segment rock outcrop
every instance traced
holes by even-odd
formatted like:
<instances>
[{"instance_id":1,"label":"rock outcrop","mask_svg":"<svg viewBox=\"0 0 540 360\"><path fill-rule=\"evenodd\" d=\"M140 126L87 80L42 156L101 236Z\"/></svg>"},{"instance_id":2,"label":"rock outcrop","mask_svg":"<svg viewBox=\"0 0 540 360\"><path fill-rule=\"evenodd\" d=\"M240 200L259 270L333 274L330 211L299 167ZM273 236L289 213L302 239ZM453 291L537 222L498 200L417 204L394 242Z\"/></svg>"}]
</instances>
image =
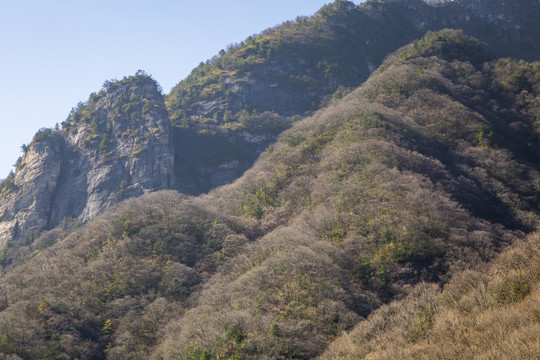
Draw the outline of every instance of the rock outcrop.
<instances>
[{"instance_id":1,"label":"rock outcrop","mask_svg":"<svg viewBox=\"0 0 540 360\"><path fill-rule=\"evenodd\" d=\"M536 0L466 0L444 1L406 0L368 1L357 6L347 1L337 1L324 7L310 19L302 18L265 31L256 38L251 37L196 68L188 78L180 83L172 90L167 99L168 108L173 115L186 121L214 118L218 121L247 109L259 112L269 111L276 112L283 116L292 116L316 109L341 87L356 87L369 76L371 72L381 64L387 54L412 41L421 37L428 31L436 31L446 28L462 29L468 35L473 36L486 43L490 51L498 57L518 57L528 61L535 61L540 53L540 46L536 40L540 30L540 2Z\"/></svg>"},{"instance_id":2,"label":"rock outcrop","mask_svg":"<svg viewBox=\"0 0 540 360\"><path fill-rule=\"evenodd\" d=\"M540 7L540 1L536 0L459 0L458 3L463 6L471 10L473 13L481 18L486 19L492 22L502 22L510 24L515 27L519 28L523 26L530 26L530 23L537 14Z\"/></svg>"},{"instance_id":3,"label":"rock outcrop","mask_svg":"<svg viewBox=\"0 0 540 360\"><path fill-rule=\"evenodd\" d=\"M337 1L324 7L311 18L299 18L249 38L196 68L188 78L178 84L165 99L154 80L141 73L121 81L107 83L103 90L73 112L60 130L41 130L19 163L16 174L9 180L9 188L0 187L0 249L11 239L24 238L33 232L54 227L68 217L84 222L120 200L155 190L170 188L196 195L233 180L244 172L280 133L295 121L337 98L363 82L383 61L386 55L430 31L446 28L458 28L486 43L490 51L501 58L510 56L530 61L540 59L540 0L460 0L452 1L384 0L366 2L357 6L347 1Z\"/></svg>"},{"instance_id":4,"label":"rock outcrop","mask_svg":"<svg viewBox=\"0 0 540 360\"><path fill-rule=\"evenodd\" d=\"M0 249L10 240L28 237L34 232L58 226L65 218L75 218L82 224L105 209L121 200L155 190L170 188L176 184L173 171L174 155L169 119L164 104L162 95L154 81L145 75L139 74L121 81L107 84L107 88L98 94L93 94L87 104L81 104L63 124L63 130L43 130L38 133L20 162L14 180L14 187L0 198Z\"/></svg>"},{"instance_id":5,"label":"rock outcrop","mask_svg":"<svg viewBox=\"0 0 540 360\"><path fill-rule=\"evenodd\" d=\"M489 51L499 57L516 57L531 61L539 58L540 11L537 0L460 0L456 1L385 0L365 2L357 6L349 1L337 1L324 7L311 18L301 18L264 31L261 35L249 38L194 69L191 75L176 86L165 99L173 125L192 130L189 139L177 136L175 142L177 157L176 175L181 181L181 190L196 195L222 183L218 174L226 164L234 162L241 164L238 173L249 166L256 157L294 117L306 115L335 98L340 98L348 89L360 85L383 61L387 54L431 31L447 28L457 28L487 44ZM209 160L208 152L193 144L186 149L186 142L193 140L193 135L202 138L216 133L214 141L234 144L235 151L218 150ZM246 125L246 118L258 113L260 123L264 123L266 118L259 115L268 112L283 119L283 126L256 133ZM266 136L265 141L244 141L257 138L261 133ZM199 143L210 143L202 139Z\"/></svg>"}]
</instances>

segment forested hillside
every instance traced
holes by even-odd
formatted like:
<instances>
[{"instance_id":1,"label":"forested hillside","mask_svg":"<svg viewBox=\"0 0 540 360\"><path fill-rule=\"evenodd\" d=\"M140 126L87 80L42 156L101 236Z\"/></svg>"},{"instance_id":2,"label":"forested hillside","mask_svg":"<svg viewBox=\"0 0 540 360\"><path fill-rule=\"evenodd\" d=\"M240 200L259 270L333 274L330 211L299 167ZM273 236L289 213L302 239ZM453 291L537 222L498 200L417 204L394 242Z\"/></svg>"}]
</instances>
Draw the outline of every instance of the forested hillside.
<instances>
[{"instance_id":1,"label":"forested hillside","mask_svg":"<svg viewBox=\"0 0 540 360\"><path fill-rule=\"evenodd\" d=\"M367 1L357 6L348 1L339 0L326 5L312 17L301 17L254 35L221 51L213 58L199 65L166 96L166 103L176 135L176 174L183 192L198 194L231 180L235 173L241 173L251 165L255 154L263 150L274 140L276 135L298 119L339 98L362 83L389 53L424 35L427 31L448 28L458 28L486 43L490 52L499 57L511 57L530 61L540 59L540 49L537 39L540 32L540 4L534 0L505 1L499 0L470 0L448 1L399 0ZM193 146L194 140L203 144L218 142L225 151L213 152L210 157L205 147ZM219 167L225 164L227 171Z\"/></svg>"},{"instance_id":2,"label":"forested hillside","mask_svg":"<svg viewBox=\"0 0 540 360\"><path fill-rule=\"evenodd\" d=\"M391 358L429 354L458 358L490 355L500 350L509 358L532 358L538 332L535 323L505 321L519 347L499 343L501 336L493 333L498 309L504 308L526 318L525 306L533 303L537 292L537 255L526 256L536 245L534 234L522 245L512 245L536 229L539 215L540 175L540 63L493 58L485 45L457 30L433 32L391 54L363 85L287 129L239 180L204 195L190 198L173 191L158 192L126 201L79 228L69 224L43 234L19 249L28 259L0 277L0 355L14 359L259 359L362 358L368 355ZM504 256L484 271L482 266L510 246ZM432 345L451 340L455 346L446 350ZM477 317L485 323L471 323Z\"/></svg>"},{"instance_id":3,"label":"forested hillside","mask_svg":"<svg viewBox=\"0 0 540 360\"><path fill-rule=\"evenodd\" d=\"M193 195L205 193L218 186L231 183L252 166L254 162L277 138L280 133L319 109L339 100L363 82L380 66L387 55L431 30L456 27L486 43L487 51L497 57L509 57L531 61L539 58L540 10L538 0L470 0L448 1L398 0L367 1L357 5L349 1L337 0L323 7L311 17L301 17L254 35L228 47L197 67L168 94L163 94L158 84L143 72L118 80L106 81L103 88L75 107L62 126L54 129L41 129L30 143L22 147L24 152L12 174L0 184L0 248L5 254L3 263L13 265L21 244L30 245L42 230L50 230L64 223L83 224L104 210L123 200L156 190L171 189ZM496 210L503 215L504 208Z\"/></svg>"},{"instance_id":4,"label":"forested hillside","mask_svg":"<svg viewBox=\"0 0 540 360\"><path fill-rule=\"evenodd\" d=\"M538 233L533 233L523 241L505 251L502 255L487 266L458 273L442 291L438 286L422 283L408 290L404 299L384 306L372 313L367 321L360 322L352 331L344 334L332 343L320 359L473 359L534 359L538 358L539 317L540 241Z\"/></svg>"}]
</instances>

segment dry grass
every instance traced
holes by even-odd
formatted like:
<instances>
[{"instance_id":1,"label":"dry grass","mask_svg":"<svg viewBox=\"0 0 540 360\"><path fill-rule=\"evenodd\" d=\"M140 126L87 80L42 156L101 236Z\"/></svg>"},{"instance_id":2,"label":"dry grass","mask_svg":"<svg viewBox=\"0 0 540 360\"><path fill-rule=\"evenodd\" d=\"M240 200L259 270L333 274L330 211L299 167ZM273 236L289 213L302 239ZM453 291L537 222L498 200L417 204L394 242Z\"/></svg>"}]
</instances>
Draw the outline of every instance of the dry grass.
<instances>
[{"instance_id":1,"label":"dry grass","mask_svg":"<svg viewBox=\"0 0 540 360\"><path fill-rule=\"evenodd\" d=\"M420 284L404 299L380 308L353 330L336 340L323 355L321 359L511 359L540 359L540 234L534 233L522 242L508 249L487 268L474 271L462 271L442 291Z\"/></svg>"}]
</instances>

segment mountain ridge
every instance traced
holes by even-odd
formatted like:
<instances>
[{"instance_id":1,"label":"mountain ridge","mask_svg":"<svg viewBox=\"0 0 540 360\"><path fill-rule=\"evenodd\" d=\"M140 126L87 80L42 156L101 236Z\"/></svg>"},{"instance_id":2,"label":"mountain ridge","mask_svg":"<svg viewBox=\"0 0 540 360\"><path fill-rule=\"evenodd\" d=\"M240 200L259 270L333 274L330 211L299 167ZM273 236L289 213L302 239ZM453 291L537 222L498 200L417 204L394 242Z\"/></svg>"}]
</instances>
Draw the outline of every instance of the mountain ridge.
<instances>
[{"instance_id":1,"label":"mountain ridge","mask_svg":"<svg viewBox=\"0 0 540 360\"><path fill-rule=\"evenodd\" d=\"M159 105L164 124L156 127L166 132L174 149L163 150L170 159L164 160L162 154L156 157L166 162L167 174L152 180L152 170L146 179L117 174L112 176L108 190L99 190L106 183L97 172L89 177L97 178L95 184L78 183L78 187L65 188L57 179L64 179L68 172L87 170L68 169L71 165L63 166L60 154L46 168L50 169L63 168L65 174L42 174L48 185L28 191L30 195L17 207L12 199L16 186L30 189L35 182L30 176L23 186L21 176L12 175L2 186L4 196L0 199L2 227L0 238L3 246L11 239L23 238L58 225L65 218L74 217L83 223L118 200L152 190L171 188L196 195L233 180L250 167L260 153L275 140L279 133L323 104L343 96L349 87L359 85L387 54L429 30L453 25L461 27L487 41L490 50L500 54L518 54L524 58L537 56L540 50L530 43L531 34L539 33L534 11L522 9L538 7L538 1L524 0L511 5L500 1L475 0L429 4L419 0L367 2L358 6L346 1L337 1L322 8L315 16L286 23L221 52L219 56L200 66L169 93ZM152 91L148 93L148 99L125 96L116 111L123 111L121 107L137 108L140 117L144 115L144 101L153 102L163 96ZM70 146L82 139L72 139L69 132L83 117L63 122L65 128L55 135L66 134L65 143ZM93 151L99 155L102 140L104 149L109 141L100 132L85 137L95 142ZM144 162L152 158L152 154L143 154L145 139L139 138L142 147L123 154L129 156L136 153ZM106 124L99 123L95 131L106 132ZM45 130L36 135L40 138L55 131ZM123 194L117 200L111 194L121 189ZM96 112L98 117L109 111L105 107ZM33 197L37 198L36 209L30 209ZM99 94L93 94L88 101L93 104ZM16 219L19 210L28 214ZM83 105L78 112L88 111ZM123 167L133 167L127 162Z\"/></svg>"},{"instance_id":2,"label":"mountain ridge","mask_svg":"<svg viewBox=\"0 0 540 360\"><path fill-rule=\"evenodd\" d=\"M336 350L349 335L356 338L372 315L375 325L388 308L395 309L405 297L419 302L419 312L438 294L434 289L448 283L455 275L486 262L536 228L539 218L540 170L535 159L539 152L521 140L538 138L537 98L540 91L540 64L482 57L479 42L454 29L431 33L391 54L366 82L339 101L298 122L282 134L253 167L233 183L197 197L184 196L175 191L156 192L128 200L77 229L54 229L20 248L26 260L0 277L0 331L5 335L0 344L0 352L27 358L77 358L300 359L322 357L331 342L340 337ZM412 347L430 333L431 322L420 321L437 310L416 313L414 306L408 309L402 327L414 321L405 339ZM499 292L513 304L529 300L524 282L512 296L513 281Z\"/></svg>"}]
</instances>

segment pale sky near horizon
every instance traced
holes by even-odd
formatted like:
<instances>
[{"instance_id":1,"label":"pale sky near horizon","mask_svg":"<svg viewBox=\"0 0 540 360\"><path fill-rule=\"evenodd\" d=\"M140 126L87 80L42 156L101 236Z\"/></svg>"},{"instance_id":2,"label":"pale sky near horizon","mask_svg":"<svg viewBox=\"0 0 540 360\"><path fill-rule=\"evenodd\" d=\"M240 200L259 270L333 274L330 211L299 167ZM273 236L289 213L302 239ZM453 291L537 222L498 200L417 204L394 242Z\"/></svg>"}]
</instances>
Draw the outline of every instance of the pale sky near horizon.
<instances>
[{"instance_id":1,"label":"pale sky near horizon","mask_svg":"<svg viewBox=\"0 0 540 360\"><path fill-rule=\"evenodd\" d=\"M187 76L194 67L212 57L229 44L240 42L249 36L301 15L312 15L323 5L334 0L276 0L270 1L236 0L226 1L208 0L204 1L140 0L0 0L0 68L3 72L0 84L0 179L5 178L21 153L20 145L29 143L37 130L43 127L51 127L65 120L70 110L80 101L86 101L91 92L99 91L104 81L134 74L139 69L146 70L163 88L165 93Z\"/></svg>"}]
</instances>

